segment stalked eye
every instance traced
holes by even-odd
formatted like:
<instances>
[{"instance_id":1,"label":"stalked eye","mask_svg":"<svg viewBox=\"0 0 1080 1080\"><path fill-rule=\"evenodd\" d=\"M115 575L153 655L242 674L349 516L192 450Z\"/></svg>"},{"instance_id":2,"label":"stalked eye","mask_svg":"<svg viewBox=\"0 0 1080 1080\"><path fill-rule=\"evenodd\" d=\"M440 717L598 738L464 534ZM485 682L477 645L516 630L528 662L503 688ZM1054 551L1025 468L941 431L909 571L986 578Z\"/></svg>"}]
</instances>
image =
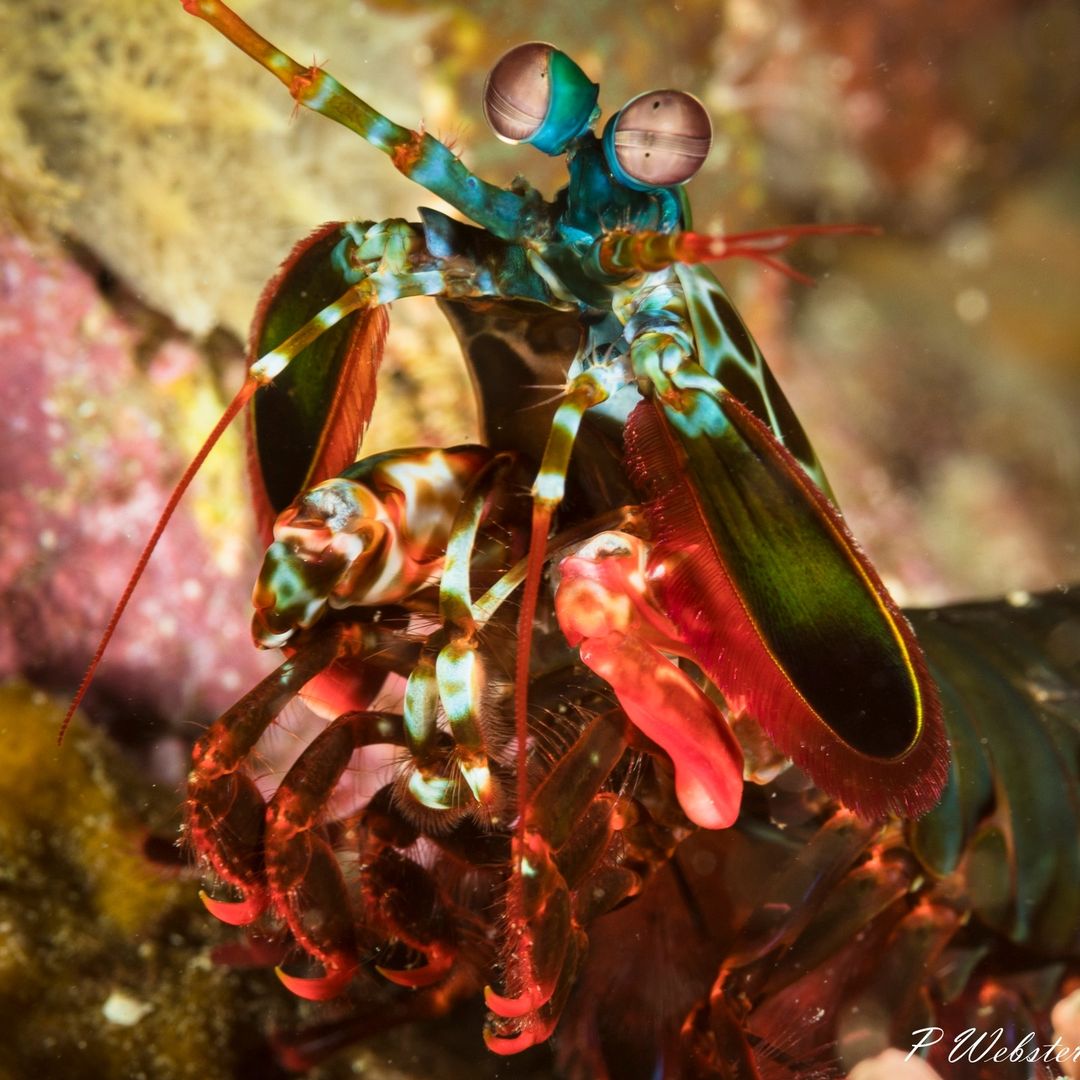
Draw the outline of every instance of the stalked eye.
<instances>
[{"instance_id":1,"label":"stalked eye","mask_svg":"<svg viewBox=\"0 0 1080 1080\"><path fill-rule=\"evenodd\" d=\"M697 172L709 152L712 136L711 122L703 104L691 95L677 90L659 90L643 94L633 99L611 118L604 131L604 147L608 163L617 179L631 187L641 189L666 187L686 182Z\"/></svg>"},{"instance_id":2,"label":"stalked eye","mask_svg":"<svg viewBox=\"0 0 1080 1080\"><path fill-rule=\"evenodd\" d=\"M484 108L488 123L499 138L511 143L518 143L529 140L541 126L547 113L551 97L551 81L549 77L550 58L555 49L546 43L531 42L516 47L505 54L497 63L489 75L484 92Z\"/></svg>"},{"instance_id":3,"label":"stalked eye","mask_svg":"<svg viewBox=\"0 0 1080 1080\"><path fill-rule=\"evenodd\" d=\"M533 42L514 47L499 60L488 77L484 93L484 109L489 124L500 139L512 143L526 142L551 155L563 152L570 141L585 131L593 120L599 89L568 56L547 43Z\"/></svg>"}]
</instances>

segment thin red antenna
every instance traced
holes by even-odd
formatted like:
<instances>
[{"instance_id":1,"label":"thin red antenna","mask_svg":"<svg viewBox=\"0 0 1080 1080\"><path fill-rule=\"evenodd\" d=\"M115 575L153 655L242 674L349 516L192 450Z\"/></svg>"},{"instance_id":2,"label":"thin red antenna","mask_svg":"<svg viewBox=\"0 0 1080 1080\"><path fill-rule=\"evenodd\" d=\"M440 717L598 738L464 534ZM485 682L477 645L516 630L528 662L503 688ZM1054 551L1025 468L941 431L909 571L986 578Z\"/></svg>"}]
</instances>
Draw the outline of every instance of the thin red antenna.
<instances>
[{"instance_id":1,"label":"thin red antenna","mask_svg":"<svg viewBox=\"0 0 1080 1080\"><path fill-rule=\"evenodd\" d=\"M228 406L176 484L139 558L123 592L112 613L90 663L61 723L56 742L61 745L71 721L91 685L97 669L135 589L142 576L157 545L177 506L208 455L232 421L244 407L260 384L255 378L249 376Z\"/></svg>"}]
</instances>

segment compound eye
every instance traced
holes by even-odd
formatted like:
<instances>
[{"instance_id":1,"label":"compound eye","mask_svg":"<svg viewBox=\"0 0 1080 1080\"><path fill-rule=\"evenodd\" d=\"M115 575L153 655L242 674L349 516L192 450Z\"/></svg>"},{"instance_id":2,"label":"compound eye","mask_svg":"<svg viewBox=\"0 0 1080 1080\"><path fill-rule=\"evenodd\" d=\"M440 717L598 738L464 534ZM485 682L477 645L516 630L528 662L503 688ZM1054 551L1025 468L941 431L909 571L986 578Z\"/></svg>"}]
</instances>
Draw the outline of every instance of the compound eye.
<instances>
[{"instance_id":1,"label":"compound eye","mask_svg":"<svg viewBox=\"0 0 1080 1080\"><path fill-rule=\"evenodd\" d=\"M581 134L591 123L599 90L568 56L547 43L533 42L515 47L500 59L490 73L484 92L484 111L490 126L500 139L513 144L526 142L549 154L561 153L572 139Z\"/></svg>"},{"instance_id":2,"label":"compound eye","mask_svg":"<svg viewBox=\"0 0 1080 1080\"><path fill-rule=\"evenodd\" d=\"M685 183L698 171L710 149L712 137L711 121L702 103L690 94L674 90L658 90L635 97L609 121L604 134L604 143L609 165L618 179L629 186L641 189L665 187Z\"/></svg>"},{"instance_id":3,"label":"compound eye","mask_svg":"<svg viewBox=\"0 0 1080 1080\"><path fill-rule=\"evenodd\" d=\"M553 46L537 41L514 47L498 61L488 77L484 92L484 111L489 124L499 139L514 144L526 141L540 128L547 113L551 95L551 81L549 75L550 57L554 50Z\"/></svg>"}]
</instances>

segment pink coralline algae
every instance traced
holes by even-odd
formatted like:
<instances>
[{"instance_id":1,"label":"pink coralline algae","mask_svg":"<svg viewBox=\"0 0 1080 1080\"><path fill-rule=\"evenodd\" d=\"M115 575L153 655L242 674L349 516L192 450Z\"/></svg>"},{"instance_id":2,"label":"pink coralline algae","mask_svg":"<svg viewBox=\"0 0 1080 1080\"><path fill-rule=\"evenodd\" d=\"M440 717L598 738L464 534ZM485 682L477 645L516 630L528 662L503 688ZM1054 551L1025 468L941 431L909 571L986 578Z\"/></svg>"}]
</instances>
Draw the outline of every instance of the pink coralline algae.
<instances>
[{"instance_id":1,"label":"pink coralline algae","mask_svg":"<svg viewBox=\"0 0 1080 1080\"><path fill-rule=\"evenodd\" d=\"M19 239L0 238L0 461L0 676L22 675L51 689L70 692L91 655L97 639L189 451L181 424L191 423L192 397L209 383L195 352L179 340L148 343L144 332L124 320L101 295L92 276L60 253L39 254ZM251 557L246 506L235 506L230 530L201 522L197 499L184 503L167 531L109 651L87 706L92 715L124 717L131 743L155 747L160 769L172 775L184 757L168 751L191 735L193 722L204 722L225 707L265 669L247 639ZM135 362L140 349L152 352L145 372ZM150 723L167 714L171 729Z\"/></svg>"}]
</instances>

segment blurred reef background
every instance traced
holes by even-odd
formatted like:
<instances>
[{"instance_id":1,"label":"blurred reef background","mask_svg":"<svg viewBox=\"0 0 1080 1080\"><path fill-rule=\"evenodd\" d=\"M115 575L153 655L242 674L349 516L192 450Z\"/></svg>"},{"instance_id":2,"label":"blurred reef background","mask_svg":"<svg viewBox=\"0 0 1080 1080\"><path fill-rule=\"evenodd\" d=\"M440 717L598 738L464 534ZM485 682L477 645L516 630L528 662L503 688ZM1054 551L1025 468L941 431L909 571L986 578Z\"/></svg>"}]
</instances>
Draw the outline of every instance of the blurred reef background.
<instances>
[{"instance_id":1,"label":"blurred reef background","mask_svg":"<svg viewBox=\"0 0 1080 1080\"><path fill-rule=\"evenodd\" d=\"M0 697L0 1003L21 1022L0 1021L0 1080L36 1075L224 1078L272 1074L267 1033L327 1014L287 999L270 972L214 964L237 937L200 913L196 882L171 850L191 739L273 663L247 646L248 596L260 554L253 549L238 431L215 454L167 534L102 667L83 722L61 753L53 745L58 701L70 694L169 488L241 378L244 336L262 286L295 241L326 219L408 217L435 201L400 177L381 154L320 116L298 115L278 82L171 0L0 0L0 453L0 675L13 681ZM487 70L514 43L544 38L567 50L600 85L605 116L638 92L669 85L697 93L715 120L715 149L690 189L697 229L732 232L805 221L879 223L885 236L802 243L790 260L819 281L811 290L749 264L718 267L822 457L849 520L897 598L910 606L1051 587L1080 577L1080 18L1075 0L575 0L550 0L541 11L493 0L464 4L400 0L236 0L237 11L299 60L313 57L393 119L438 134L485 177L505 184L521 172L550 195L562 184L561 162L499 143L485 128L479 102ZM376 416L365 450L469 440L476 424L456 343L431 302L396 305ZM498 1064L482 1055L478 1023L443 1046L435 1073L422 1041L400 1038L346 1054L317 1075L546 1075L547 1064Z\"/></svg>"}]
</instances>

